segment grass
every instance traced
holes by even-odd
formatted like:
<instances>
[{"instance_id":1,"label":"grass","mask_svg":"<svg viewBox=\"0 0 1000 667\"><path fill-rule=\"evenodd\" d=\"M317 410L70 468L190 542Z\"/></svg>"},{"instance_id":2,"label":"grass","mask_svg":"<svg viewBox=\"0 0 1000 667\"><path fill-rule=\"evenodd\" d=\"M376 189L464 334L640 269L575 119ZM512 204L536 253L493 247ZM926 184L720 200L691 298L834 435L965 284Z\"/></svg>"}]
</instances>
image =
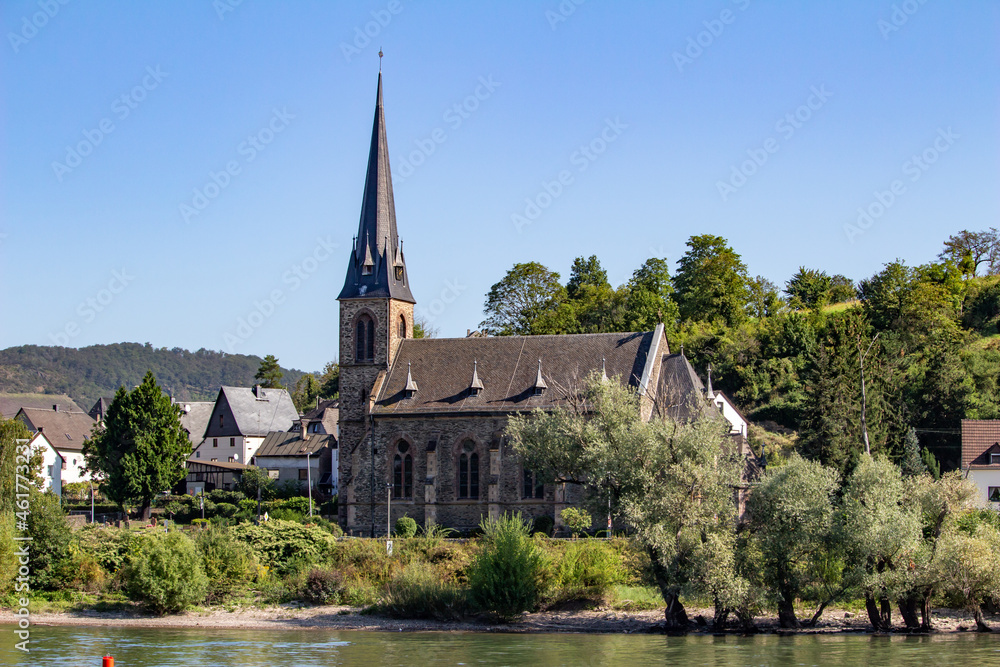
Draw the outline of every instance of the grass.
<instances>
[{"instance_id":1,"label":"grass","mask_svg":"<svg viewBox=\"0 0 1000 667\"><path fill-rule=\"evenodd\" d=\"M632 585L620 585L611 587L609 605L612 609L624 611L637 611L658 609L664 607L664 601L659 589L654 586Z\"/></svg>"}]
</instances>

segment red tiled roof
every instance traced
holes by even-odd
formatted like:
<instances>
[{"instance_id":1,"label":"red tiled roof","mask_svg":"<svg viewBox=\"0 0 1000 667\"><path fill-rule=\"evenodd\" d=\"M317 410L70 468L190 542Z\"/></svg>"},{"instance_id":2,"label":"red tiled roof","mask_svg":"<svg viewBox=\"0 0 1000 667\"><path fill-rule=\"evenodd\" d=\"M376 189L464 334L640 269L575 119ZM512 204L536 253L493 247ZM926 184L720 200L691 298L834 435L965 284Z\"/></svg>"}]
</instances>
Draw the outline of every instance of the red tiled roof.
<instances>
[{"instance_id":1,"label":"red tiled roof","mask_svg":"<svg viewBox=\"0 0 1000 667\"><path fill-rule=\"evenodd\" d=\"M962 434L962 469L968 469L970 465L988 465L989 461L986 452L994 445L1000 446L1000 420L962 420L961 430Z\"/></svg>"}]
</instances>

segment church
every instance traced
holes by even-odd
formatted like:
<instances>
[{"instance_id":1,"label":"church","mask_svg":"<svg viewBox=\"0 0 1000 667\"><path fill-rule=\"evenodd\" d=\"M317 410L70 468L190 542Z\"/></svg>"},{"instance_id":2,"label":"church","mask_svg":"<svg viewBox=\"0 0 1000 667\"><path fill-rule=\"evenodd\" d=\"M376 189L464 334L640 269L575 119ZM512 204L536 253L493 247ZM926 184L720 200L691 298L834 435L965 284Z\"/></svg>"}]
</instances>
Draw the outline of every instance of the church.
<instances>
[{"instance_id":1,"label":"church","mask_svg":"<svg viewBox=\"0 0 1000 667\"><path fill-rule=\"evenodd\" d=\"M348 534L363 536L385 535L387 526L406 514L423 526L432 523L464 531L476 527L483 517L514 511L529 517L550 516L559 526L559 511L579 501L580 488L538 483L531 471L524 469L505 436L506 423L512 415L557 406L594 371L630 384L640 393L643 419L651 419L664 410L676 417L698 405L714 405L729 422L738 451L753 459L746 441L746 421L725 397L705 388L683 354L670 354L662 323L654 331L626 333L413 339L414 300L396 220L383 106L382 77L380 72L360 221L348 260L345 281L338 298L340 306L339 522Z\"/></svg>"}]
</instances>

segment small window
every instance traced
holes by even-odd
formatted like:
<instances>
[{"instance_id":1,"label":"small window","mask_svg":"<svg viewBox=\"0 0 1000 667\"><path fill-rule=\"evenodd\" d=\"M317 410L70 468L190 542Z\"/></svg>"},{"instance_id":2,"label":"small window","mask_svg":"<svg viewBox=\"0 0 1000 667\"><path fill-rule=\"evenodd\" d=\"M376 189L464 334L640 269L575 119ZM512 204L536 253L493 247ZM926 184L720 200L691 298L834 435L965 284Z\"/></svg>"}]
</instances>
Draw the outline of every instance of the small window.
<instances>
[{"instance_id":1,"label":"small window","mask_svg":"<svg viewBox=\"0 0 1000 667\"><path fill-rule=\"evenodd\" d=\"M1000 487L988 487L988 492L987 497L990 502L1000 502Z\"/></svg>"},{"instance_id":2,"label":"small window","mask_svg":"<svg viewBox=\"0 0 1000 667\"><path fill-rule=\"evenodd\" d=\"M235 437L231 437L230 440L230 447L235 447L236 445L235 441Z\"/></svg>"},{"instance_id":3,"label":"small window","mask_svg":"<svg viewBox=\"0 0 1000 667\"><path fill-rule=\"evenodd\" d=\"M407 325L406 321L405 316L401 315L398 324L398 337L404 340L407 336Z\"/></svg>"},{"instance_id":4,"label":"small window","mask_svg":"<svg viewBox=\"0 0 1000 667\"><path fill-rule=\"evenodd\" d=\"M538 479L538 475L529 470L525 469L523 472L522 499L544 499L544 485Z\"/></svg>"},{"instance_id":5,"label":"small window","mask_svg":"<svg viewBox=\"0 0 1000 667\"><path fill-rule=\"evenodd\" d=\"M235 462L235 460L233 456L229 456L231 457L228 457L228 462L233 463Z\"/></svg>"},{"instance_id":6,"label":"small window","mask_svg":"<svg viewBox=\"0 0 1000 667\"><path fill-rule=\"evenodd\" d=\"M990 464L993 465L1000 464L1000 453L995 453L995 452L990 454Z\"/></svg>"},{"instance_id":7,"label":"small window","mask_svg":"<svg viewBox=\"0 0 1000 667\"><path fill-rule=\"evenodd\" d=\"M398 282L403 280L403 267L401 266L396 266L395 269L395 278Z\"/></svg>"},{"instance_id":8,"label":"small window","mask_svg":"<svg viewBox=\"0 0 1000 667\"><path fill-rule=\"evenodd\" d=\"M224 423L224 416L225 415L221 414L219 416L219 426L220 428L223 427Z\"/></svg>"},{"instance_id":9,"label":"small window","mask_svg":"<svg viewBox=\"0 0 1000 667\"><path fill-rule=\"evenodd\" d=\"M216 458L211 458L211 462L218 462L218 459Z\"/></svg>"},{"instance_id":10,"label":"small window","mask_svg":"<svg viewBox=\"0 0 1000 667\"><path fill-rule=\"evenodd\" d=\"M304 468L299 470L298 471L298 479L303 481L307 481L309 476L308 474L308 470Z\"/></svg>"},{"instance_id":11,"label":"small window","mask_svg":"<svg viewBox=\"0 0 1000 667\"><path fill-rule=\"evenodd\" d=\"M195 454L195 458L201 458L201 456L200 451L196 451Z\"/></svg>"},{"instance_id":12,"label":"small window","mask_svg":"<svg viewBox=\"0 0 1000 667\"><path fill-rule=\"evenodd\" d=\"M218 447L218 438L213 438L213 447Z\"/></svg>"},{"instance_id":13,"label":"small window","mask_svg":"<svg viewBox=\"0 0 1000 667\"><path fill-rule=\"evenodd\" d=\"M66 470L67 468L67 464L65 459L62 460L61 468L62 470Z\"/></svg>"},{"instance_id":14,"label":"small window","mask_svg":"<svg viewBox=\"0 0 1000 667\"><path fill-rule=\"evenodd\" d=\"M362 275L367 276L371 275L373 271L373 265L367 264L366 264L362 266Z\"/></svg>"}]
</instances>

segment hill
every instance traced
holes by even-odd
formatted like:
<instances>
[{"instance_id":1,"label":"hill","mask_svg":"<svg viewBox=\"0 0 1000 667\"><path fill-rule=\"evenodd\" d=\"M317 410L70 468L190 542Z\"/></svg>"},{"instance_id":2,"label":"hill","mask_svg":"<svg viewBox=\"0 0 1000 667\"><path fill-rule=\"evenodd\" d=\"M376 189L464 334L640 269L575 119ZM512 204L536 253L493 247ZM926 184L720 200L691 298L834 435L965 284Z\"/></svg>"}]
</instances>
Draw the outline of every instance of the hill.
<instances>
[{"instance_id":1,"label":"hill","mask_svg":"<svg viewBox=\"0 0 1000 667\"><path fill-rule=\"evenodd\" d=\"M66 394L86 411L102 396L112 396L119 386L132 387L138 385L146 371L151 370L162 387L179 400L215 400L220 385L251 386L262 358L252 355L230 354L202 349L192 352L178 348L155 348L149 344L118 343L79 348L27 345L0 350L0 393ZM289 388L303 375L302 371L282 368L283 374L282 383Z\"/></svg>"}]
</instances>

